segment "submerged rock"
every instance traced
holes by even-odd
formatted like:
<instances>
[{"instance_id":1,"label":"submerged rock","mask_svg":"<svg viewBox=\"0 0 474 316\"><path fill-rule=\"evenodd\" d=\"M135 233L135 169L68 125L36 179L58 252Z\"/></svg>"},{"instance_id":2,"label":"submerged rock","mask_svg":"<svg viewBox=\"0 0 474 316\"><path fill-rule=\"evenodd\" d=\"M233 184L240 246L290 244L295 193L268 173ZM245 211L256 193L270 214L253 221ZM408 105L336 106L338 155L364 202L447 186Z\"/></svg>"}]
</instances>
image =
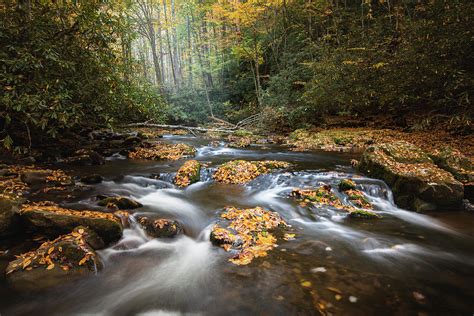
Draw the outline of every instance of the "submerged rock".
<instances>
[{"instance_id":1,"label":"submerged rock","mask_svg":"<svg viewBox=\"0 0 474 316\"><path fill-rule=\"evenodd\" d=\"M352 190L356 189L356 184L353 180L349 179L344 179L340 181L338 185L339 190L342 191Z\"/></svg>"},{"instance_id":2,"label":"submerged rock","mask_svg":"<svg viewBox=\"0 0 474 316\"><path fill-rule=\"evenodd\" d=\"M294 188L291 193L292 197L298 200L305 205L308 203L312 203L316 205L325 205L334 207L334 208L346 210L349 207L345 205L342 202L332 190L331 185L324 185L320 187L315 189L304 189Z\"/></svg>"},{"instance_id":3,"label":"submerged rock","mask_svg":"<svg viewBox=\"0 0 474 316\"><path fill-rule=\"evenodd\" d=\"M152 219L143 216L138 218L139 223L145 231L148 236L155 238L171 238L183 233L184 230L182 225L178 222L174 220L164 219Z\"/></svg>"},{"instance_id":4,"label":"submerged rock","mask_svg":"<svg viewBox=\"0 0 474 316\"><path fill-rule=\"evenodd\" d=\"M103 247L103 243L94 232L84 227L80 227L69 234L61 236L51 241L45 242L37 249L20 255L17 259L9 263L6 272L6 279L11 288L18 291L25 292L34 292L43 290L82 278L96 273L102 266L100 259L94 250L98 247Z\"/></svg>"},{"instance_id":5,"label":"submerged rock","mask_svg":"<svg viewBox=\"0 0 474 316\"><path fill-rule=\"evenodd\" d=\"M193 157L197 151L194 147L184 144L173 144L159 143L157 144L149 144L146 148L145 146L137 148L133 151L128 154L129 158L134 159L163 160L176 160L188 157Z\"/></svg>"},{"instance_id":6,"label":"submerged rock","mask_svg":"<svg viewBox=\"0 0 474 316\"><path fill-rule=\"evenodd\" d=\"M278 213L269 211L259 207L248 209L239 209L232 207L227 207L220 217L227 222L214 225L211 232L210 238L213 243L223 248L234 255L229 261L237 265L246 265L252 262L256 258L266 256L269 251L276 247L277 237L273 235L273 230L279 227L284 229L288 226Z\"/></svg>"},{"instance_id":7,"label":"submerged rock","mask_svg":"<svg viewBox=\"0 0 474 316\"><path fill-rule=\"evenodd\" d=\"M41 202L39 203L25 204L21 209L20 214L23 219L35 229L49 235L56 236L61 233L70 231L79 226L85 226L95 231L104 241L108 243L116 241L121 238L123 229L120 219L112 214L94 211L84 210L80 211L62 208L51 202Z\"/></svg>"},{"instance_id":8,"label":"submerged rock","mask_svg":"<svg viewBox=\"0 0 474 316\"><path fill-rule=\"evenodd\" d=\"M220 166L215 173L213 177L216 181L229 184L244 184L256 178L261 174L268 173L276 169L284 169L289 167L291 165L289 163L280 161L253 161L235 160L226 163Z\"/></svg>"},{"instance_id":9,"label":"submerged rock","mask_svg":"<svg viewBox=\"0 0 474 316\"><path fill-rule=\"evenodd\" d=\"M419 148L409 143L400 141L384 144L371 146L364 153L358 169L371 176L384 180L392 189L397 204L401 207L406 207L420 212L425 211L438 210L448 208L459 208L464 194L463 185L454 178L452 174L436 166L429 156Z\"/></svg>"},{"instance_id":10,"label":"submerged rock","mask_svg":"<svg viewBox=\"0 0 474 316\"><path fill-rule=\"evenodd\" d=\"M137 201L134 200L130 198L119 196L114 196L110 197L104 196L98 196L98 205L101 206L105 206L111 208L115 208L121 210L134 209L142 207L143 205Z\"/></svg>"}]
</instances>

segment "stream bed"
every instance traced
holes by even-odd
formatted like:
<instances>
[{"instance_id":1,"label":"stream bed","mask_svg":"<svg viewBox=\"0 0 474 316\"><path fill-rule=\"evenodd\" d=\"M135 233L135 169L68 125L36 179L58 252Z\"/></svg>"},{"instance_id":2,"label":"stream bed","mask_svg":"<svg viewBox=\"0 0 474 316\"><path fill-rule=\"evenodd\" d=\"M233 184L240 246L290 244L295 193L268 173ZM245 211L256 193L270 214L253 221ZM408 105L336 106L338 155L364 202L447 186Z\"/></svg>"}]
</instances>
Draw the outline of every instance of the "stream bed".
<instances>
[{"instance_id":1,"label":"stream bed","mask_svg":"<svg viewBox=\"0 0 474 316\"><path fill-rule=\"evenodd\" d=\"M358 154L318 152L296 153L276 145L254 146L244 149L209 146L209 140L184 136L166 136L165 141L191 144L197 148L196 159L208 165L198 182L184 189L177 188L172 182L173 176L183 161L131 161L117 154L109 158L106 165L65 170L77 176L95 173L102 175L106 179L74 200L62 203L65 207L95 209L93 198L99 194L116 194L134 198L144 205L135 215L154 215L177 220L184 225L185 234L173 239L150 239L133 220L130 228L125 229L123 238L116 244L99 252L105 268L95 276L51 290L31 295L12 293L1 280L0 287L0 315L232 315L472 315L474 311L474 214L450 210L424 215L396 208L390 190L382 181L364 177L351 167L351 159L358 158ZM209 241L210 230L225 206L248 208L259 206L278 212L296 235L294 240L282 241L265 257L256 259L246 266L238 266L228 261L229 254ZM317 206L303 206L288 197L293 188L315 187L323 183L335 186L338 181L351 176L367 195L375 210L383 218L376 220L350 219L345 212ZM251 160L279 160L291 162L294 166L290 170L262 175L245 185L220 184L212 180L212 170L220 164L234 159Z\"/></svg>"}]
</instances>

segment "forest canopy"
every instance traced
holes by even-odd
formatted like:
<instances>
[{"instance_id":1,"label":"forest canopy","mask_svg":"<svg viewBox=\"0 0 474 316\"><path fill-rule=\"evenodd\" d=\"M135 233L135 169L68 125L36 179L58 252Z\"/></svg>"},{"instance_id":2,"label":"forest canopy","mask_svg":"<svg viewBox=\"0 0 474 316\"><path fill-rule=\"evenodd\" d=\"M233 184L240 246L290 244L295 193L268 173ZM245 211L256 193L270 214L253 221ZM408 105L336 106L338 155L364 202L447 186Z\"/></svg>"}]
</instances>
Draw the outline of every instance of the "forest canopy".
<instances>
[{"instance_id":1,"label":"forest canopy","mask_svg":"<svg viewBox=\"0 0 474 316\"><path fill-rule=\"evenodd\" d=\"M112 126L128 122L153 121L194 125L207 123L214 117L234 122L259 113L259 126L271 131L293 129L321 124L327 115L360 119L383 114L402 127L428 128L442 118L469 127L472 118L473 68L473 2L468 0L374 0L266 0L213 0L55 1L5 0L0 6L0 79L3 91L0 100L0 139L6 147L31 142L31 138L55 137L64 130L79 130L91 126Z\"/></svg>"}]
</instances>

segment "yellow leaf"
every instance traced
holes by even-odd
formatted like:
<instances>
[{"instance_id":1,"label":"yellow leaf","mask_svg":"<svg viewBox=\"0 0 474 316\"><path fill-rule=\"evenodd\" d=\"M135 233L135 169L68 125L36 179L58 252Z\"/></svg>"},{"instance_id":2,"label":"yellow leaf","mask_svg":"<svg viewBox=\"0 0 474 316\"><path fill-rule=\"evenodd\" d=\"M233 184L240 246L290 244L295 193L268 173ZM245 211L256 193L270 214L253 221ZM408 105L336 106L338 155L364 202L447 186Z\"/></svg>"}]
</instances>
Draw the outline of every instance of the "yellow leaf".
<instances>
[{"instance_id":1,"label":"yellow leaf","mask_svg":"<svg viewBox=\"0 0 474 316\"><path fill-rule=\"evenodd\" d=\"M312 283L309 281L302 281L301 284L302 286L307 288L311 287Z\"/></svg>"},{"instance_id":2,"label":"yellow leaf","mask_svg":"<svg viewBox=\"0 0 474 316\"><path fill-rule=\"evenodd\" d=\"M53 269L55 266L54 262L53 264L48 265L46 269L49 270Z\"/></svg>"},{"instance_id":3,"label":"yellow leaf","mask_svg":"<svg viewBox=\"0 0 474 316\"><path fill-rule=\"evenodd\" d=\"M52 247L50 248L49 248L47 253L50 254L54 251L54 249L56 248Z\"/></svg>"}]
</instances>

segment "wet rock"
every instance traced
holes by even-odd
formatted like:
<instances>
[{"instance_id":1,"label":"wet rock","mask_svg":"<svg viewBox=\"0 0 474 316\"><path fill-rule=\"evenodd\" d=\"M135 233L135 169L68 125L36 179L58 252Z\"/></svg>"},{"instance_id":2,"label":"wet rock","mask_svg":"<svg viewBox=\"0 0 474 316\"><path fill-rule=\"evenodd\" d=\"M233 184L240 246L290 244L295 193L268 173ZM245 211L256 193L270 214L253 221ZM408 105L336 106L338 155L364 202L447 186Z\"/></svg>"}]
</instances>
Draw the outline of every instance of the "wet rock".
<instances>
[{"instance_id":1,"label":"wet rock","mask_svg":"<svg viewBox=\"0 0 474 316\"><path fill-rule=\"evenodd\" d=\"M90 175L84 176L80 178L81 182L85 183L86 184L98 184L102 182L103 181L103 177L97 174L94 174Z\"/></svg>"},{"instance_id":2,"label":"wet rock","mask_svg":"<svg viewBox=\"0 0 474 316\"><path fill-rule=\"evenodd\" d=\"M99 154L96 152L92 150L84 149L82 149L77 151L70 157L65 159L64 162L69 164L82 166L97 165L101 165L105 163L105 159Z\"/></svg>"},{"instance_id":3,"label":"wet rock","mask_svg":"<svg viewBox=\"0 0 474 316\"><path fill-rule=\"evenodd\" d=\"M129 228L130 226L130 213L126 211L120 210L114 212L114 215L121 219L122 226L125 228Z\"/></svg>"},{"instance_id":4,"label":"wet rock","mask_svg":"<svg viewBox=\"0 0 474 316\"><path fill-rule=\"evenodd\" d=\"M382 217L374 212L366 210L353 210L355 211L351 211L348 216L351 218L362 219L378 219Z\"/></svg>"},{"instance_id":5,"label":"wet rock","mask_svg":"<svg viewBox=\"0 0 474 316\"><path fill-rule=\"evenodd\" d=\"M171 238L183 233L184 229L180 223L174 220L164 219L151 219L147 217L139 217L138 222L149 236L155 238Z\"/></svg>"},{"instance_id":6,"label":"wet rock","mask_svg":"<svg viewBox=\"0 0 474 316\"><path fill-rule=\"evenodd\" d=\"M279 227L284 229L288 226L278 213L269 211L259 207L248 209L238 209L233 207L229 207L221 214L221 218L224 222L213 226L210 237L211 242L223 248L234 255L229 261L237 265L246 265L252 262L256 258L266 256L269 251L276 247L277 237L272 232Z\"/></svg>"},{"instance_id":7,"label":"wet rock","mask_svg":"<svg viewBox=\"0 0 474 316\"><path fill-rule=\"evenodd\" d=\"M10 234L15 233L15 229L18 225L18 215L17 215L19 208L19 202L5 197L0 197L0 236L5 236Z\"/></svg>"},{"instance_id":8,"label":"wet rock","mask_svg":"<svg viewBox=\"0 0 474 316\"><path fill-rule=\"evenodd\" d=\"M137 201L134 200L129 198L118 196L111 197L103 196L98 196L98 205L101 206L105 206L109 207L113 205L114 206L118 209L121 210L134 209L142 207L143 205Z\"/></svg>"},{"instance_id":9,"label":"wet rock","mask_svg":"<svg viewBox=\"0 0 474 316\"><path fill-rule=\"evenodd\" d=\"M45 242L37 249L20 255L17 259L9 263L6 272L6 278L9 285L12 289L21 292L35 292L40 291L93 275L102 268L102 263L93 248L100 246L100 241L93 231L83 227L80 227L69 234L61 236L51 241Z\"/></svg>"},{"instance_id":10,"label":"wet rock","mask_svg":"<svg viewBox=\"0 0 474 316\"><path fill-rule=\"evenodd\" d=\"M356 189L356 184L353 180L349 179L344 179L340 181L338 185L339 190L342 191L352 190Z\"/></svg>"},{"instance_id":11,"label":"wet rock","mask_svg":"<svg viewBox=\"0 0 474 316\"><path fill-rule=\"evenodd\" d=\"M33 228L41 232L51 236L56 236L62 233L68 232L79 226L86 226L93 230L107 243L114 242L121 238L123 229L120 219L112 214L94 211L84 210L80 211L62 208L51 202L42 202L38 203L26 204L21 208L20 214L21 218Z\"/></svg>"},{"instance_id":12,"label":"wet rock","mask_svg":"<svg viewBox=\"0 0 474 316\"><path fill-rule=\"evenodd\" d=\"M332 190L331 185L324 185L320 187L313 189L304 189L294 188L291 193L291 197L295 198L296 200L300 201L302 206L306 205L306 203L312 203L316 205L324 205L331 206L338 209L345 209L349 207L345 206L342 202Z\"/></svg>"},{"instance_id":13,"label":"wet rock","mask_svg":"<svg viewBox=\"0 0 474 316\"><path fill-rule=\"evenodd\" d=\"M213 176L216 181L229 184L243 184L248 182L256 178L261 174L269 173L273 170L278 169L284 169L289 167L291 165L289 163L280 161L255 161L233 160L222 165L217 169Z\"/></svg>"},{"instance_id":14,"label":"wet rock","mask_svg":"<svg viewBox=\"0 0 474 316\"><path fill-rule=\"evenodd\" d=\"M231 148L245 148L250 146L252 142L252 138L250 137L240 137L232 136L232 135L227 137L229 142L227 146Z\"/></svg>"},{"instance_id":15,"label":"wet rock","mask_svg":"<svg viewBox=\"0 0 474 316\"><path fill-rule=\"evenodd\" d=\"M134 145L140 144L142 141L142 139L140 137L132 135L124 139L122 143L122 146L127 147Z\"/></svg>"},{"instance_id":16,"label":"wet rock","mask_svg":"<svg viewBox=\"0 0 474 316\"><path fill-rule=\"evenodd\" d=\"M417 211L430 211L434 210L459 208L464 194L464 189L462 184L454 178L452 174L436 166L429 156L417 147L409 143L401 141L371 146L364 153L358 169L371 176L384 180L393 190L396 203L401 207L405 207Z\"/></svg>"},{"instance_id":17,"label":"wet rock","mask_svg":"<svg viewBox=\"0 0 474 316\"><path fill-rule=\"evenodd\" d=\"M134 159L162 160L176 160L189 157L193 157L196 152L195 148L186 144L173 144L159 143L155 144L143 143L141 147L137 148L133 151L128 154L129 158Z\"/></svg>"},{"instance_id":18,"label":"wet rock","mask_svg":"<svg viewBox=\"0 0 474 316\"><path fill-rule=\"evenodd\" d=\"M474 212L474 204L469 201L468 199L464 199L463 202L463 209L470 212Z\"/></svg>"},{"instance_id":19,"label":"wet rock","mask_svg":"<svg viewBox=\"0 0 474 316\"><path fill-rule=\"evenodd\" d=\"M179 186L180 187L185 187L189 185L199 181L200 179L200 175L201 165L198 161L194 160L188 160L190 161L186 161L178 171L175 178L175 184Z\"/></svg>"}]
</instances>

